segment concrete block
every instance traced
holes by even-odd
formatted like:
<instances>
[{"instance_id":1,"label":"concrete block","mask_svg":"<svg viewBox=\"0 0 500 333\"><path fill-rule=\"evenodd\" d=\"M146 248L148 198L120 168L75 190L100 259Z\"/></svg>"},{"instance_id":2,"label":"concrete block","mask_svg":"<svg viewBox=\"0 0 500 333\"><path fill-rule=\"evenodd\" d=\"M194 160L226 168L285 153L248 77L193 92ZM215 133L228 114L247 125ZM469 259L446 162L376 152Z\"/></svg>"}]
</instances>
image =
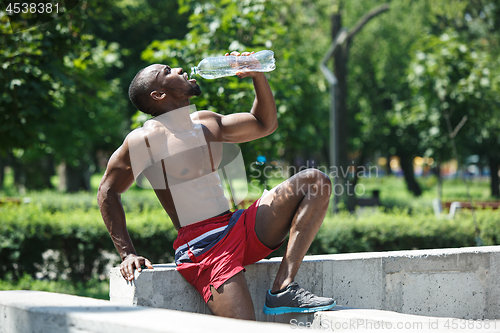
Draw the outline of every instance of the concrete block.
<instances>
[{"instance_id":1,"label":"concrete block","mask_svg":"<svg viewBox=\"0 0 500 333\"><path fill-rule=\"evenodd\" d=\"M406 283L401 287L402 308L399 312L407 314L427 315L468 319L482 319L484 314L485 309L486 291L479 282L476 273L472 272L464 272L460 273L450 272L444 272L442 273L407 273Z\"/></svg>"},{"instance_id":2,"label":"concrete block","mask_svg":"<svg viewBox=\"0 0 500 333\"><path fill-rule=\"evenodd\" d=\"M0 333L135 333L139 332L158 333L190 333L194 332L215 333L222 333L237 332L241 333L268 332L290 332L288 327L278 324L253 322L178 311L137 306L118 306L107 301L62 294L32 291L0 291Z\"/></svg>"},{"instance_id":3,"label":"concrete block","mask_svg":"<svg viewBox=\"0 0 500 333\"><path fill-rule=\"evenodd\" d=\"M121 304L146 306L199 313L210 313L205 303L199 294L175 269L175 264L164 264L160 265L153 265L154 269L147 269L140 272L135 271L135 279L129 282L123 279L119 272L119 268L112 268L110 275L110 301Z\"/></svg>"},{"instance_id":4,"label":"concrete block","mask_svg":"<svg viewBox=\"0 0 500 333\"><path fill-rule=\"evenodd\" d=\"M436 254L424 253L410 255L390 256L384 259L384 270L387 274L398 272L402 270L413 272L413 271L424 272L453 271L467 271L476 270L482 267L489 267L489 253L483 253L479 252L473 253L453 253L441 252Z\"/></svg>"},{"instance_id":5,"label":"concrete block","mask_svg":"<svg viewBox=\"0 0 500 333\"><path fill-rule=\"evenodd\" d=\"M407 278L407 273L404 271L400 271L402 272L385 274L385 287L383 295L382 305L381 310L388 310L392 311L401 312L403 307L403 286L405 285Z\"/></svg>"},{"instance_id":6,"label":"concrete block","mask_svg":"<svg viewBox=\"0 0 500 333\"><path fill-rule=\"evenodd\" d=\"M267 289L271 289L274 276L271 276L270 267L275 266L275 264L269 263L264 260L258 265L250 265L246 267L245 278L247 282L254 306L255 314L258 321L274 322L274 316L268 316L263 313L263 307L265 302Z\"/></svg>"},{"instance_id":7,"label":"concrete block","mask_svg":"<svg viewBox=\"0 0 500 333\"><path fill-rule=\"evenodd\" d=\"M460 253L459 252L457 260L458 262L457 267L459 271L481 271L488 270L490 266L490 256L491 252L470 251L472 252L468 252Z\"/></svg>"},{"instance_id":8,"label":"concrete block","mask_svg":"<svg viewBox=\"0 0 500 333\"><path fill-rule=\"evenodd\" d=\"M356 260L336 260L332 262L332 278L331 282L333 286L327 285L325 290L333 289L333 297L337 303L348 307L367 308L381 308L383 297L383 286L384 284L382 272L382 262L381 258L368 258Z\"/></svg>"},{"instance_id":9,"label":"concrete block","mask_svg":"<svg viewBox=\"0 0 500 333\"><path fill-rule=\"evenodd\" d=\"M385 276L384 309L410 314L441 316L451 316L457 318L480 319L486 318L487 314L488 280L490 265L490 253L497 253L497 248L465 248L461 249L447 249L423 251L407 251L401 253L393 252L383 259L383 263Z\"/></svg>"},{"instance_id":10,"label":"concrete block","mask_svg":"<svg viewBox=\"0 0 500 333\"><path fill-rule=\"evenodd\" d=\"M134 281L130 282L125 281L122 276L120 272L118 267L111 269L109 273L110 277L110 298L114 303L128 305L137 305L135 298L135 290Z\"/></svg>"},{"instance_id":11,"label":"concrete block","mask_svg":"<svg viewBox=\"0 0 500 333\"><path fill-rule=\"evenodd\" d=\"M334 297L335 291L334 293L335 288L333 279L334 265L334 261L332 260L322 260L323 266L322 286L323 286L322 296L334 298Z\"/></svg>"},{"instance_id":12,"label":"concrete block","mask_svg":"<svg viewBox=\"0 0 500 333\"><path fill-rule=\"evenodd\" d=\"M344 254L312 256L306 256L295 279L301 286L319 295L332 297L341 305L358 308L389 310L413 314L479 319L484 318L492 319L500 317L500 283L497 277L500 276L500 246L467 248ZM135 282L129 284L121 278L117 269L112 270L110 295L112 300L125 304L133 304L203 313L209 313L205 304L193 287L189 285L175 269L173 264L155 266L155 271L146 270L136 276ZM272 258L247 266L245 275L254 305L257 320L263 321L289 323L290 318L299 322L309 321L310 317L287 316L265 316L262 311L267 290L271 288L282 258Z\"/></svg>"},{"instance_id":13,"label":"concrete block","mask_svg":"<svg viewBox=\"0 0 500 333\"><path fill-rule=\"evenodd\" d=\"M323 261L317 260L304 260L301 265L299 270L296 276L295 281L302 287L310 291L315 294L319 295L323 295L323 268L324 264Z\"/></svg>"},{"instance_id":14,"label":"concrete block","mask_svg":"<svg viewBox=\"0 0 500 333\"><path fill-rule=\"evenodd\" d=\"M487 292L486 309L485 318L490 319L496 319L500 318L500 252L491 252L490 255L490 268L486 275Z\"/></svg>"}]
</instances>

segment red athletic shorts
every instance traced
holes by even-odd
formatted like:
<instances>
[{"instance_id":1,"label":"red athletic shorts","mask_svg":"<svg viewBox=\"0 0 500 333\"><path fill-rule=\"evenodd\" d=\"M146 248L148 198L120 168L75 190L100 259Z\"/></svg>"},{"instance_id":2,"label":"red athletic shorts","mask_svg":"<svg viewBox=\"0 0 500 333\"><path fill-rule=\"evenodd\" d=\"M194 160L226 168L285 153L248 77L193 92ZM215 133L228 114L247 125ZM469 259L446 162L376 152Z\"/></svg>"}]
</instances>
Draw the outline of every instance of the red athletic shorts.
<instances>
[{"instance_id":1,"label":"red athletic shorts","mask_svg":"<svg viewBox=\"0 0 500 333\"><path fill-rule=\"evenodd\" d=\"M207 303L211 296L210 285L217 289L230 278L243 270L245 266L256 262L266 257L274 250L267 247L259 240L255 232L255 219L260 198L245 210L240 210L185 226L179 229L177 238L174 242L173 246L176 251L176 261L177 269L186 280L196 288Z\"/></svg>"}]
</instances>

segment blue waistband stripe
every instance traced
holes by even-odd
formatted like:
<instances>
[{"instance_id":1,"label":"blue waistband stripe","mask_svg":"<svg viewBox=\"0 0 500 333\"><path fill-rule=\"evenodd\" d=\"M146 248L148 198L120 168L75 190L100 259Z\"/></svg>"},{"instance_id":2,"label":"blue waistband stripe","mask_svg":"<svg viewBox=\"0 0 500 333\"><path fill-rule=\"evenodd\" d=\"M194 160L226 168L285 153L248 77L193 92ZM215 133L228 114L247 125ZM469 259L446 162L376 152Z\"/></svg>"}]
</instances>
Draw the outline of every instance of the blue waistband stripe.
<instances>
[{"instance_id":1,"label":"blue waistband stripe","mask_svg":"<svg viewBox=\"0 0 500 333\"><path fill-rule=\"evenodd\" d=\"M176 265L183 263L192 262L188 254L188 248L192 252L195 257L199 256L207 252L226 236L239 219L244 210L240 209L233 214L230 219L228 224L225 226L211 230L178 247L175 252L175 261Z\"/></svg>"}]
</instances>

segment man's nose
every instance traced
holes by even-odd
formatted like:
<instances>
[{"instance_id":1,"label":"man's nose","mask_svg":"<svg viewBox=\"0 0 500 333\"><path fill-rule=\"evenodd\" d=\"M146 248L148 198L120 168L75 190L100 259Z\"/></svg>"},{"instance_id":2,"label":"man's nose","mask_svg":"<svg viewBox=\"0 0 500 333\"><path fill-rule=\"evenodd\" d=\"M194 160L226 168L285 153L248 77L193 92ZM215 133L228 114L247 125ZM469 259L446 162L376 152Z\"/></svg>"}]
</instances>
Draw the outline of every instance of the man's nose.
<instances>
[{"instance_id":1,"label":"man's nose","mask_svg":"<svg viewBox=\"0 0 500 333\"><path fill-rule=\"evenodd\" d=\"M183 69L182 68L178 68L177 71L180 76L183 72Z\"/></svg>"}]
</instances>

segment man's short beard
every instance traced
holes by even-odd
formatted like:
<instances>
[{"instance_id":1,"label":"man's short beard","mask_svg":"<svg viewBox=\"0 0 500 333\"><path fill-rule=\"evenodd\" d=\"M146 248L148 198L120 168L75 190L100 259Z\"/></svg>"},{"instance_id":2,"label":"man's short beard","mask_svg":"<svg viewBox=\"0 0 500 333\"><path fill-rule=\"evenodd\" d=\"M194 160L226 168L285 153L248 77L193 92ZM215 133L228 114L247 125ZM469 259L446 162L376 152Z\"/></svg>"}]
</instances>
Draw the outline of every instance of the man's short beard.
<instances>
[{"instance_id":1,"label":"man's short beard","mask_svg":"<svg viewBox=\"0 0 500 333\"><path fill-rule=\"evenodd\" d=\"M191 86L190 90L188 91L188 95L193 96L197 96L201 95L201 89L196 83L195 86Z\"/></svg>"}]
</instances>

